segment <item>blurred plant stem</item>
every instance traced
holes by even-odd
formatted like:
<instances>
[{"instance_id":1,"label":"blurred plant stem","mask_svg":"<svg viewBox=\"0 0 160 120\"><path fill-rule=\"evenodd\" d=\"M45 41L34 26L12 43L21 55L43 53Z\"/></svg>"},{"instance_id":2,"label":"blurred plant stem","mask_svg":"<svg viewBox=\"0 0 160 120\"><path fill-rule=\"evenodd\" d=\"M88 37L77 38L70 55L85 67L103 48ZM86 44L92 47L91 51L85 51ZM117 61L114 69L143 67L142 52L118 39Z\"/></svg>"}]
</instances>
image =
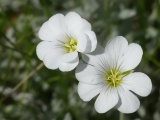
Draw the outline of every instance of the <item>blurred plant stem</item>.
<instances>
[{"instance_id":1,"label":"blurred plant stem","mask_svg":"<svg viewBox=\"0 0 160 120\"><path fill-rule=\"evenodd\" d=\"M120 112L120 116L119 120L126 120L124 118L124 114Z\"/></svg>"},{"instance_id":2,"label":"blurred plant stem","mask_svg":"<svg viewBox=\"0 0 160 120\"><path fill-rule=\"evenodd\" d=\"M5 99L19 88L31 77L39 70L43 67L43 65L45 64L41 63L32 71L20 82L15 86L9 94L2 99L0 103L2 103Z\"/></svg>"}]
</instances>

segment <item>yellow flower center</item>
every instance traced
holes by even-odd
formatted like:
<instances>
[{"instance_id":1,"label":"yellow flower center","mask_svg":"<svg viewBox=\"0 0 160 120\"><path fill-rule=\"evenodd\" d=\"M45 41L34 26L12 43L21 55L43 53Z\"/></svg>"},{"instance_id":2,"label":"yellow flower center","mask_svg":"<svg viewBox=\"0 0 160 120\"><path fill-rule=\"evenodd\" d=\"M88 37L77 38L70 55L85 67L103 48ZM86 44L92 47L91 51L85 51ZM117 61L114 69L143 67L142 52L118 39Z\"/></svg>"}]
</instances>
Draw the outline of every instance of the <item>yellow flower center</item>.
<instances>
[{"instance_id":1,"label":"yellow flower center","mask_svg":"<svg viewBox=\"0 0 160 120\"><path fill-rule=\"evenodd\" d=\"M108 71L107 72L105 75L105 83L110 87L116 87L120 86L120 84L122 83L122 79L125 75L126 76L132 72L131 70L129 71L123 72L123 73L118 70L114 69L112 69Z\"/></svg>"},{"instance_id":2,"label":"yellow flower center","mask_svg":"<svg viewBox=\"0 0 160 120\"><path fill-rule=\"evenodd\" d=\"M75 39L71 38L68 40L67 41L64 46L66 50L68 53L73 52L76 50L77 46L77 41Z\"/></svg>"}]
</instances>

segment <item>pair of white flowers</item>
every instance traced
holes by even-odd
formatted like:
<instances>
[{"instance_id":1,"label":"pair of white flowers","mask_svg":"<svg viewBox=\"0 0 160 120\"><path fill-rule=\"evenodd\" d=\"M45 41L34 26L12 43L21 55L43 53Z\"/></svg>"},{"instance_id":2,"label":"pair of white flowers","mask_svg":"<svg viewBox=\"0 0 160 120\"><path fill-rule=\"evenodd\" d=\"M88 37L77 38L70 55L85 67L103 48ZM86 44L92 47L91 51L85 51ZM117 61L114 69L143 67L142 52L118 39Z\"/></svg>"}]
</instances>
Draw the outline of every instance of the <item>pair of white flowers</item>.
<instances>
[{"instance_id":1,"label":"pair of white flowers","mask_svg":"<svg viewBox=\"0 0 160 120\"><path fill-rule=\"evenodd\" d=\"M99 94L99 95L95 103L95 107L96 111L100 113L104 113L111 109L111 108L116 107L120 112L125 113L131 113L136 111L139 107L140 103L138 99L132 92L133 92L141 96L146 96L150 93L152 88L152 84L150 78L146 74L139 72L133 72L133 69L141 62L143 52L141 47L137 44L133 43L129 44L125 38L120 36L116 37L109 41L105 48L105 49L99 45L97 45L97 39L95 33L91 30L91 26L89 22L82 18L75 12L69 12L66 16L59 14L52 16L49 20L44 23L40 29L39 34L40 39L44 41L39 43L36 50L38 58L43 61L46 67L50 69L56 69L58 68L62 71L70 71L76 68L76 77L79 82L78 87L78 93L80 97L83 101L90 101L91 99ZM83 62L79 62L79 52L81 55Z\"/></svg>"}]
</instances>

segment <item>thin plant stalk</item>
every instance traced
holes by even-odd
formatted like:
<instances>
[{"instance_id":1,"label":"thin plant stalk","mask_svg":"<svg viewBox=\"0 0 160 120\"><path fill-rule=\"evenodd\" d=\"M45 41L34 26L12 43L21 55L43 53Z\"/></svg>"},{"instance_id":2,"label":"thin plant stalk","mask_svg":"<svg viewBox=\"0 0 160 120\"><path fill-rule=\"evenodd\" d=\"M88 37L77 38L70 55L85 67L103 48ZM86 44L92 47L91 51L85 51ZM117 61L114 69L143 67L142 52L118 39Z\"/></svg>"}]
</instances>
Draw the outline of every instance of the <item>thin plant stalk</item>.
<instances>
[{"instance_id":1,"label":"thin plant stalk","mask_svg":"<svg viewBox=\"0 0 160 120\"><path fill-rule=\"evenodd\" d=\"M126 120L124 118L124 114L120 112L120 116L119 120Z\"/></svg>"},{"instance_id":2,"label":"thin plant stalk","mask_svg":"<svg viewBox=\"0 0 160 120\"><path fill-rule=\"evenodd\" d=\"M44 64L42 63L41 63L32 71L20 82L16 85L8 95L1 100L2 103L9 95L10 95L23 85L29 78L33 76L36 72L42 68Z\"/></svg>"}]
</instances>

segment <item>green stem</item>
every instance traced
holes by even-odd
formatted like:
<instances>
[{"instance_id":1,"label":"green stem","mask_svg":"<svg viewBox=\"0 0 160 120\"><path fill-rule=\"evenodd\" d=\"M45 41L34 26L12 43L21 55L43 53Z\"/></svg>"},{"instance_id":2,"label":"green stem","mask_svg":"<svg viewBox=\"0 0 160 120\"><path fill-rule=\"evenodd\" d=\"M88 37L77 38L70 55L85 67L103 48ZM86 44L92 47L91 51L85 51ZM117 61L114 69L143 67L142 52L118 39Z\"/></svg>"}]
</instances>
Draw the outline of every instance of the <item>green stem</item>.
<instances>
[{"instance_id":1,"label":"green stem","mask_svg":"<svg viewBox=\"0 0 160 120\"><path fill-rule=\"evenodd\" d=\"M8 95L1 99L0 104L1 105L4 100L10 95L18 89L31 77L39 70L45 65L42 63L41 63L32 71L22 80L20 80L22 81L18 83L12 90Z\"/></svg>"},{"instance_id":2,"label":"green stem","mask_svg":"<svg viewBox=\"0 0 160 120\"><path fill-rule=\"evenodd\" d=\"M120 112L120 116L119 120L126 120L124 118L124 114Z\"/></svg>"}]
</instances>

